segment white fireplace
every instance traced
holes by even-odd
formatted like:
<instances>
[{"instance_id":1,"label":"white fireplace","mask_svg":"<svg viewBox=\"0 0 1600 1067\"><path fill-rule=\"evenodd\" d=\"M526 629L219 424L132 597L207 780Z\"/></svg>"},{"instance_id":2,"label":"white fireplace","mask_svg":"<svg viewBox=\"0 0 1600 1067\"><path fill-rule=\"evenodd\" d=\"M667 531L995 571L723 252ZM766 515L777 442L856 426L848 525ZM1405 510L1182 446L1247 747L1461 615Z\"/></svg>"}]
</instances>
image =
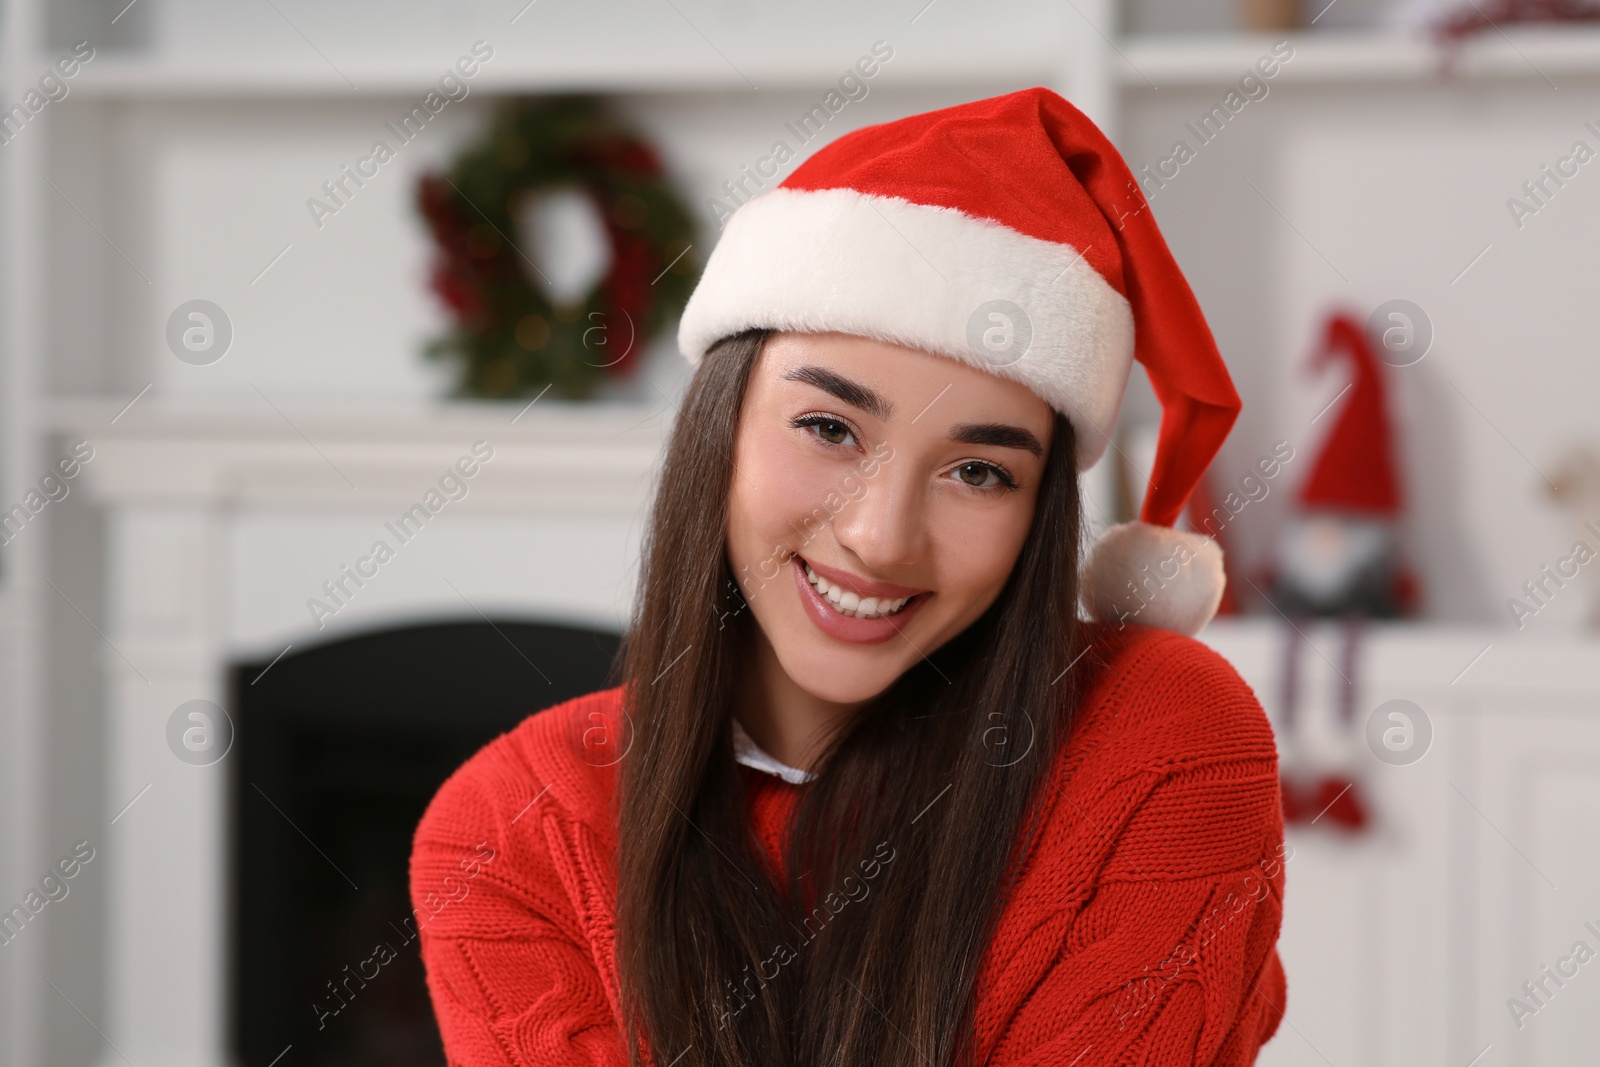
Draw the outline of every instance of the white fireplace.
<instances>
[{"instance_id":1,"label":"white fireplace","mask_svg":"<svg viewBox=\"0 0 1600 1067\"><path fill-rule=\"evenodd\" d=\"M168 722L180 704L201 699L226 707L229 663L267 660L338 637L419 620L529 618L621 630L629 604L638 537L670 407L582 405L464 404L365 414L259 409L229 413L136 406L120 417L96 404L67 411L60 421L65 432L94 446L81 483L105 511L108 604L102 649L108 686L108 822L99 841L109 883L105 1063L216 1067L233 1061L227 1046L227 849L225 817L230 759L194 766L168 749Z\"/></svg>"}]
</instances>

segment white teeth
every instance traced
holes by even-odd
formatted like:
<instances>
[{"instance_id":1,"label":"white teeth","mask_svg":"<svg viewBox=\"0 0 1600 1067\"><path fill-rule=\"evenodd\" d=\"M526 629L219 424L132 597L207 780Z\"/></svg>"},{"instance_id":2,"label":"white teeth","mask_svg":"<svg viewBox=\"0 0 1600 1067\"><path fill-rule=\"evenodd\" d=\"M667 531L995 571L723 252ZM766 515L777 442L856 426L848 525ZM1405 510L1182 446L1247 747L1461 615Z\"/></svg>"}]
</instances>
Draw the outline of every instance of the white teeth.
<instances>
[{"instance_id":1,"label":"white teeth","mask_svg":"<svg viewBox=\"0 0 1600 1067\"><path fill-rule=\"evenodd\" d=\"M911 598L863 598L854 592L830 584L807 565L804 570L808 580L813 586L840 614L856 618L877 618L892 615L900 611Z\"/></svg>"},{"instance_id":2,"label":"white teeth","mask_svg":"<svg viewBox=\"0 0 1600 1067\"><path fill-rule=\"evenodd\" d=\"M827 581L817 574L807 564L805 571L808 579L819 592L826 595L830 592L832 588Z\"/></svg>"}]
</instances>

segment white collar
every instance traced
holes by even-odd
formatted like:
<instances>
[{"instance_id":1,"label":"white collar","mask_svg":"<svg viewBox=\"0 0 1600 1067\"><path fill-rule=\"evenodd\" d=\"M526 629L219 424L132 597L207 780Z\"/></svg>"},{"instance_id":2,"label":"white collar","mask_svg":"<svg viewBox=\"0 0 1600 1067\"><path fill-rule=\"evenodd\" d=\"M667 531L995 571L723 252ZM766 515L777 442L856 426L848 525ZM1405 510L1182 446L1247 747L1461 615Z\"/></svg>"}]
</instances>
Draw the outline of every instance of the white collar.
<instances>
[{"instance_id":1,"label":"white collar","mask_svg":"<svg viewBox=\"0 0 1600 1067\"><path fill-rule=\"evenodd\" d=\"M750 767L775 775L792 784L803 784L812 780L815 776L807 771L782 763L759 747L743 728L735 716L732 720L733 744L736 761Z\"/></svg>"}]
</instances>

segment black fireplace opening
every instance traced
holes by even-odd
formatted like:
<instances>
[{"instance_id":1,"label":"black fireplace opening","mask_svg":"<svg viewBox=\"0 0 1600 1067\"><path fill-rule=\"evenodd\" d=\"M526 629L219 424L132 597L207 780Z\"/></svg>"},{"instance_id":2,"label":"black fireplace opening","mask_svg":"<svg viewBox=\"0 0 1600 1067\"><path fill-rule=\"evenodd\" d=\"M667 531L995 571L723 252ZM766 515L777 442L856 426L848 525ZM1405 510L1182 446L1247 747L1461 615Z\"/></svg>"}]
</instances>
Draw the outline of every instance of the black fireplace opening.
<instances>
[{"instance_id":1,"label":"black fireplace opening","mask_svg":"<svg viewBox=\"0 0 1600 1067\"><path fill-rule=\"evenodd\" d=\"M549 705L606 687L621 640L616 632L516 621L438 623L364 634L269 660L234 665L230 681L235 730L232 761L230 1018L232 1047L243 1067L440 1067L446 1064L425 983L407 885L412 835L431 797L448 776L483 745Z\"/></svg>"}]
</instances>

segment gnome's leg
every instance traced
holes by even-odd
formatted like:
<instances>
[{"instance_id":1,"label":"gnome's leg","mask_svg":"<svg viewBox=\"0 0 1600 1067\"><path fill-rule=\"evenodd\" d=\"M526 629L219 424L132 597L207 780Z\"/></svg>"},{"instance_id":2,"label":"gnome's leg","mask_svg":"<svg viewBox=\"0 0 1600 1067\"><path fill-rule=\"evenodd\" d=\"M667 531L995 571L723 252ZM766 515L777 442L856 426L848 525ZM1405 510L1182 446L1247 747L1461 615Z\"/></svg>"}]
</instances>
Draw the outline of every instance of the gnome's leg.
<instances>
[{"instance_id":1,"label":"gnome's leg","mask_svg":"<svg viewBox=\"0 0 1600 1067\"><path fill-rule=\"evenodd\" d=\"M1353 765L1343 763L1321 779L1316 804L1320 812L1327 814L1332 824L1346 831L1357 832L1366 830L1372 822L1366 792ZM1353 739L1355 728L1355 710L1358 693L1358 671L1359 649L1367 620L1362 614L1351 612L1343 617L1340 672L1344 676L1333 683L1340 688L1336 702L1341 735L1339 741L1340 748Z\"/></svg>"},{"instance_id":2,"label":"gnome's leg","mask_svg":"<svg viewBox=\"0 0 1600 1067\"><path fill-rule=\"evenodd\" d=\"M1358 651L1365 621L1362 615L1351 613L1344 618L1341 670L1343 677L1335 685L1343 684L1337 702L1340 726L1347 733L1353 728L1355 717L1355 706L1357 697Z\"/></svg>"}]
</instances>

